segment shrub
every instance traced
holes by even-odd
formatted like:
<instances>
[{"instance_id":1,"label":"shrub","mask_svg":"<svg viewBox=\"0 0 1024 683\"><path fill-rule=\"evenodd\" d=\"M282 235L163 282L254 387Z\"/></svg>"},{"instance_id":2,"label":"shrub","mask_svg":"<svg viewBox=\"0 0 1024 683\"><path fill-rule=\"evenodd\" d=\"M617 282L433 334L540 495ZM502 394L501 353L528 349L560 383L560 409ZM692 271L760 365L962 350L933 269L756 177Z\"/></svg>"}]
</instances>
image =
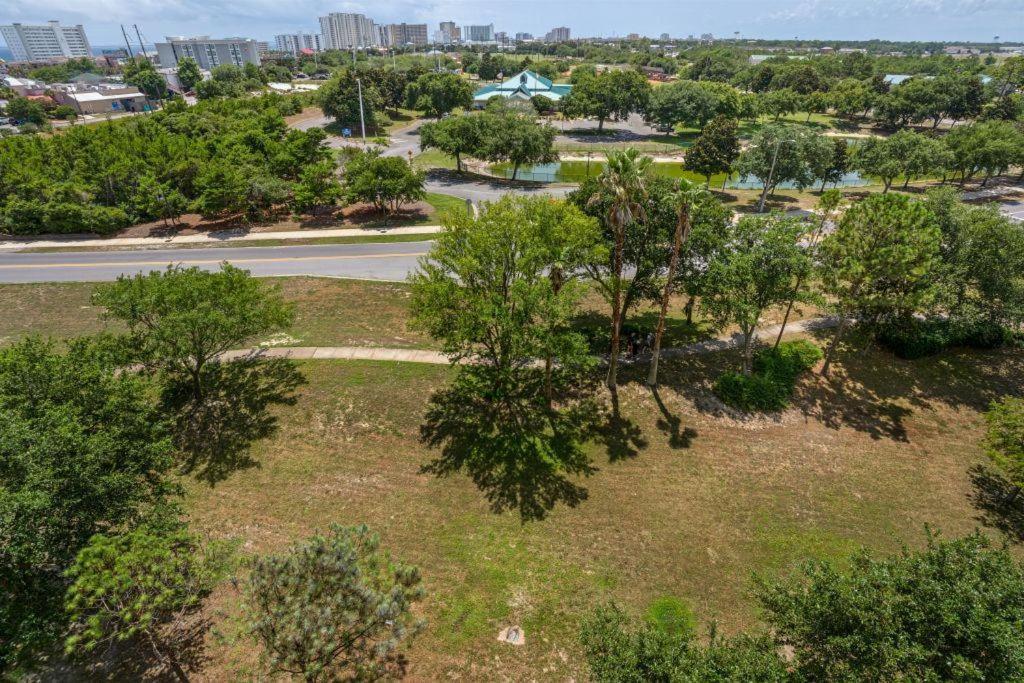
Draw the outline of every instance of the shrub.
<instances>
[{"instance_id":1,"label":"shrub","mask_svg":"<svg viewBox=\"0 0 1024 683\"><path fill-rule=\"evenodd\" d=\"M736 372L727 372L719 377L714 388L716 395L726 404L734 408L750 412L768 412L781 410L787 407L798 376L814 366L822 357L822 350L806 340L782 343L776 348L760 350L754 357L752 374L746 375Z\"/></svg>"},{"instance_id":2,"label":"shrub","mask_svg":"<svg viewBox=\"0 0 1024 683\"><path fill-rule=\"evenodd\" d=\"M664 596L653 601L646 611L645 617L648 624L662 632L675 636L692 637L696 632L696 620L692 611L686 603L676 597Z\"/></svg>"},{"instance_id":3,"label":"shrub","mask_svg":"<svg viewBox=\"0 0 1024 683\"><path fill-rule=\"evenodd\" d=\"M966 320L952 321L941 319L923 319L912 318L908 320L891 321L880 327L875 336L877 342L900 358L912 360L934 355L948 348L958 346L977 349L991 349L998 348L1010 342L1013 335L1007 328L995 322L979 320L971 321Z\"/></svg>"}]
</instances>

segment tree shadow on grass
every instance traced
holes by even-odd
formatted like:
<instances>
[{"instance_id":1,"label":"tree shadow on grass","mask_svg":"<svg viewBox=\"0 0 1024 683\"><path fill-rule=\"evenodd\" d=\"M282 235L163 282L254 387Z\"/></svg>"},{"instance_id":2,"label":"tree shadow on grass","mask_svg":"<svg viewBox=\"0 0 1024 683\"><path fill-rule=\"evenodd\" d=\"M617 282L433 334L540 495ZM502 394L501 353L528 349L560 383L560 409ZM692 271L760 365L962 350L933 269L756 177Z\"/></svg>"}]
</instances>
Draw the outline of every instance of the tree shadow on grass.
<instances>
[{"instance_id":1,"label":"tree shadow on grass","mask_svg":"<svg viewBox=\"0 0 1024 683\"><path fill-rule=\"evenodd\" d=\"M102 681L109 682L134 681L176 681L176 677L168 665L157 656L146 639L140 636L120 643L115 643L106 648L69 658L58 655L43 668L33 673L29 679L45 683L64 683L68 681ZM173 642L177 663L187 675L198 674L210 663L210 657L206 647L206 636L212 625L211 620L198 610L186 616L187 622L174 632Z\"/></svg>"},{"instance_id":2,"label":"tree shadow on grass","mask_svg":"<svg viewBox=\"0 0 1024 683\"><path fill-rule=\"evenodd\" d=\"M1000 531L1015 542L1024 542L1024 496L1020 496L1020 490L998 473L981 465L976 465L968 471L973 487L969 497L978 511L976 518L981 524Z\"/></svg>"},{"instance_id":3,"label":"tree shadow on grass","mask_svg":"<svg viewBox=\"0 0 1024 683\"><path fill-rule=\"evenodd\" d=\"M582 400L549 412L536 388L534 373L523 370L526 380L508 382L510 394L493 391L495 370L482 366L462 367L452 385L435 393L431 398L421 433L421 442L440 450L439 455L420 469L424 472L446 477L464 470L486 496L494 512L516 510L523 521L542 519L559 503L574 507L587 498L587 490L569 477L588 476L596 471L582 447L594 432L600 417L600 408L591 400Z\"/></svg>"},{"instance_id":4,"label":"tree shadow on grass","mask_svg":"<svg viewBox=\"0 0 1024 683\"><path fill-rule=\"evenodd\" d=\"M174 417L174 442L181 455L180 471L184 474L190 474L212 486L226 478L235 471L259 465L249 452L253 443L272 435L278 430L278 420L271 408L278 405L293 405L296 399L295 390L306 381L293 361L281 358L264 358L255 353L242 359L207 365L202 377L203 399L195 402L188 381L174 379L166 385L162 398L163 407Z\"/></svg>"}]
</instances>

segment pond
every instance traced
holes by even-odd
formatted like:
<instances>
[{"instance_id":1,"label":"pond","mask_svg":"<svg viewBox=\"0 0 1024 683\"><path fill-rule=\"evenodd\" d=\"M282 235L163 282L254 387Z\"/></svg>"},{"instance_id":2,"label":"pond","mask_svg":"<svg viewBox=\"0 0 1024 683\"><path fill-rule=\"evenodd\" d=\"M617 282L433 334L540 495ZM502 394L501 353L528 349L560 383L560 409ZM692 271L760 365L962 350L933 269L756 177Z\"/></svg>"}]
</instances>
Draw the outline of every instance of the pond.
<instances>
[{"instance_id":1,"label":"pond","mask_svg":"<svg viewBox=\"0 0 1024 683\"><path fill-rule=\"evenodd\" d=\"M604 167L603 161L561 161L552 163L521 166L516 177L520 180L544 182L573 183L580 183L588 177L600 174ZM673 178L684 178L699 184L705 182L703 176L684 170L679 162L657 162L651 165L657 175ZM711 176L711 187L732 189L759 189L763 186L760 181L752 177L743 180L736 174L727 179L724 173ZM841 187L857 187L869 185L873 183L854 171L845 175L837 185ZM488 170L496 177L511 178L513 174L513 165L503 163L490 166ZM794 189L793 183L781 183L778 189Z\"/></svg>"}]
</instances>

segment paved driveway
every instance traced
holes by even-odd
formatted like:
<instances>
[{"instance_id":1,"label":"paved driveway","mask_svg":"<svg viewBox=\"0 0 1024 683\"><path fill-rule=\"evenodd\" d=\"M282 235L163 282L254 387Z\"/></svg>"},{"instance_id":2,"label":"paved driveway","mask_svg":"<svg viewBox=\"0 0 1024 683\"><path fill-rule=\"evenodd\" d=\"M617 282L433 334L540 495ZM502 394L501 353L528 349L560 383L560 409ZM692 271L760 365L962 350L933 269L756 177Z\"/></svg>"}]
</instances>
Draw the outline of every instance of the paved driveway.
<instances>
[{"instance_id":1,"label":"paved driveway","mask_svg":"<svg viewBox=\"0 0 1024 683\"><path fill-rule=\"evenodd\" d=\"M1015 200L1002 203L1000 209L1004 214L1008 216L1013 220L1020 222L1024 222L1024 200Z\"/></svg>"}]
</instances>

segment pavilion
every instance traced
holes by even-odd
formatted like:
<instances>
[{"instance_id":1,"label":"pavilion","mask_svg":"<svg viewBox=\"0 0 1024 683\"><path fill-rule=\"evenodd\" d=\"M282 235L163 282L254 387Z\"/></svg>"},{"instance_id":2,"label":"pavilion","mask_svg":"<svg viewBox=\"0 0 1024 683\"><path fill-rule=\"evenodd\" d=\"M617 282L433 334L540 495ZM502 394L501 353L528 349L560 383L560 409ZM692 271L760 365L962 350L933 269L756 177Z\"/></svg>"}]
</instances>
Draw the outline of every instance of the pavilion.
<instances>
[{"instance_id":1,"label":"pavilion","mask_svg":"<svg viewBox=\"0 0 1024 683\"><path fill-rule=\"evenodd\" d=\"M501 83L484 86L474 94L474 107L483 108L492 97L503 97L528 101L538 95L548 98L554 102L558 102L570 92L572 85L568 84L555 84L550 80L527 69Z\"/></svg>"}]
</instances>

